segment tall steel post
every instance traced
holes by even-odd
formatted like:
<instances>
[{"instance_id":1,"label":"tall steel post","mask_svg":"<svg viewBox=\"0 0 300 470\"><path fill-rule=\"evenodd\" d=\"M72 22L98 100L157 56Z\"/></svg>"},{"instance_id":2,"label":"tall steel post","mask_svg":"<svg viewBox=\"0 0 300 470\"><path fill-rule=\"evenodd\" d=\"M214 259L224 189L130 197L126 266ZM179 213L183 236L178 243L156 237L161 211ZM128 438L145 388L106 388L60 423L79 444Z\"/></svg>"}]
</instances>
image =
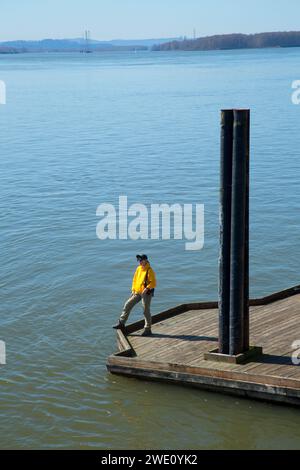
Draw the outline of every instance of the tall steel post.
<instances>
[{"instance_id":1,"label":"tall steel post","mask_svg":"<svg viewBox=\"0 0 300 470\"><path fill-rule=\"evenodd\" d=\"M249 157L249 110L234 110L233 141L232 186L231 237L230 270L230 336L229 355L235 355L245 352L245 304L248 304L246 283L248 282L247 275L245 267L247 263L246 242L247 231L246 226L247 210L248 204L247 200L249 193L247 190L247 164Z\"/></svg>"},{"instance_id":2,"label":"tall steel post","mask_svg":"<svg viewBox=\"0 0 300 470\"><path fill-rule=\"evenodd\" d=\"M219 268L219 352L223 354L229 354L229 341L230 287L230 268L231 224L231 204L232 182L232 163L233 141L233 123L234 115L233 110L221 110L221 166L220 171L221 175L220 182L220 245Z\"/></svg>"}]
</instances>

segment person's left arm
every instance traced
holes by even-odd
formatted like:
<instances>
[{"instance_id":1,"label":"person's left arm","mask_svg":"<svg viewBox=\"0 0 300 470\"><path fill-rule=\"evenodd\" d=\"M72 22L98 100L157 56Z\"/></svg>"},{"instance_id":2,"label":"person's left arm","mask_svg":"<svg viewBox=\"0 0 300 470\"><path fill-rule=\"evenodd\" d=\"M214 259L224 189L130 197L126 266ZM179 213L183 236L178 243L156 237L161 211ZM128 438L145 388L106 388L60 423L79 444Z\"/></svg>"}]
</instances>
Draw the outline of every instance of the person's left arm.
<instances>
[{"instance_id":1,"label":"person's left arm","mask_svg":"<svg viewBox=\"0 0 300 470\"><path fill-rule=\"evenodd\" d=\"M152 268L149 268L147 282L148 280L148 283L146 287L146 289L154 289L156 286L156 277L154 272Z\"/></svg>"}]
</instances>

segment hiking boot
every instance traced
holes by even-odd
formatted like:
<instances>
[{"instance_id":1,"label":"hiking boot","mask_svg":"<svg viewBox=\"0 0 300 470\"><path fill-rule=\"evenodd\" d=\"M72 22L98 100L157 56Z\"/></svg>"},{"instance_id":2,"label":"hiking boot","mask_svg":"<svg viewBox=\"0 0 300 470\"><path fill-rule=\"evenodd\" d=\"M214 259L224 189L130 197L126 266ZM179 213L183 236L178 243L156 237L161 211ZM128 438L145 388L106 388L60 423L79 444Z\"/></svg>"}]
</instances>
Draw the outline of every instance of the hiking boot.
<instances>
[{"instance_id":1,"label":"hiking boot","mask_svg":"<svg viewBox=\"0 0 300 470\"><path fill-rule=\"evenodd\" d=\"M145 328L142 334L140 335L144 337L145 337L153 335L152 334L152 332L150 328Z\"/></svg>"},{"instance_id":2,"label":"hiking boot","mask_svg":"<svg viewBox=\"0 0 300 470\"><path fill-rule=\"evenodd\" d=\"M125 324L123 322L119 321L119 322L111 328L116 329L120 329L124 334L126 331Z\"/></svg>"}]
</instances>

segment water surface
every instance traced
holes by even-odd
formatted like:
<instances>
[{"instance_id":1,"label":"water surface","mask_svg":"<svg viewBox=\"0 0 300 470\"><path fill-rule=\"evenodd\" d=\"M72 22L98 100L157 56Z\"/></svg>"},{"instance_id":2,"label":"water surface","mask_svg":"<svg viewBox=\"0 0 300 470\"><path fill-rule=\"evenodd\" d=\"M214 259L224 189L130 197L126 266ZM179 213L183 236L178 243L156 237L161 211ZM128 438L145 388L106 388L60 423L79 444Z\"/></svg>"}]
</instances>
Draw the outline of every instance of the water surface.
<instances>
[{"instance_id":1,"label":"water surface","mask_svg":"<svg viewBox=\"0 0 300 470\"><path fill-rule=\"evenodd\" d=\"M106 357L116 350L115 335L111 328L129 291L137 252L147 252L157 273L159 286L153 304L153 314L182 302L217 299L218 278L219 109L231 107L251 107L251 296L259 296L299 284L300 135L299 130L300 107L291 103L291 82L299 78L300 49L197 52L155 52L83 54L32 54L0 56L0 78L7 84L7 106L0 106L0 136L1 298L0 337L7 345L7 365L0 368L0 448L137 449L300 448L300 414L298 410L212 394L195 390L116 377L106 373ZM184 241L99 240L96 236L96 207L104 201L117 205L119 195L128 195L128 203L205 203L205 247L196 253L184 251ZM140 318L141 311L138 307L131 320Z\"/></svg>"}]
</instances>

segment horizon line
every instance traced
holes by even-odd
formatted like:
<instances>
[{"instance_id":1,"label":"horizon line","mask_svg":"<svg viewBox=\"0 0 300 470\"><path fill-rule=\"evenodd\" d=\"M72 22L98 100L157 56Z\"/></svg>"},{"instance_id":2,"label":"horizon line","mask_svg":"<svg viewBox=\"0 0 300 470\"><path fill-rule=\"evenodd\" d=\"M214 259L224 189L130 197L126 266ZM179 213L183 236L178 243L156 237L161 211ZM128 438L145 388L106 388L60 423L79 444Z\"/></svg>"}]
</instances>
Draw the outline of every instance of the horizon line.
<instances>
[{"instance_id":1,"label":"horizon line","mask_svg":"<svg viewBox=\"0 0 300 470\"><path fill-rule=\"evenodd\" d=\"M170 36L165 37L161 37L137 38L121 38L105 39L101 39L91 38L92 41L102 42L123 41L145 41L171 39L184 39L182 38L198 39L216 36L221 36L232 35L237 34L250 36L251 35L261 34L276 33L283 33L300 32L300 30L279 30L275 31L263 31L247 33L240 32L222 33L216 33L210 34L203 36L198 36L194 38L191 36L183 35L170 37ZM68 41L81 39L84 40L84 36L80 37L66 37L62 38L54 37L46 37L38 39L5 39L7 40L0 39L0 43L3 42L11 42L22 41L27 42L29 41L34 42L38 42L46 40Z\"/></svg>"}]
</instances>

